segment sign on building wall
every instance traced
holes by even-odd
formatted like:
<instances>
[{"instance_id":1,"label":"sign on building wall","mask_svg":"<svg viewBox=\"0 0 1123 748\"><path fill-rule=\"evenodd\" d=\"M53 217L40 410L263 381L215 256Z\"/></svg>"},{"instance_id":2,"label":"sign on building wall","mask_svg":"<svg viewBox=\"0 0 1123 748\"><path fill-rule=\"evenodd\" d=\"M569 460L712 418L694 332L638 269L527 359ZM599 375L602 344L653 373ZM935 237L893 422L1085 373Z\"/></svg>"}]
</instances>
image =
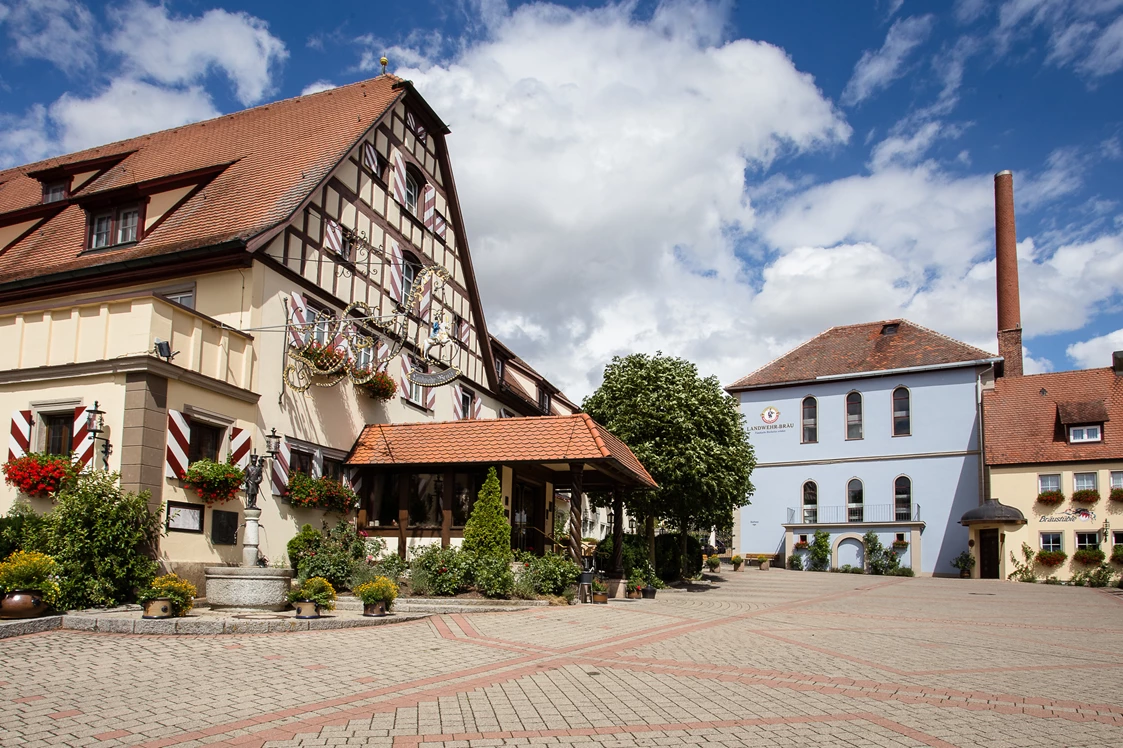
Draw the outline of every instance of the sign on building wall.
<instances>
[{"instance_id":1,"label":"sign on building wall","mask_svg":"<svg viewBox=\"0 0 1123 748\"><path fill-rule=\"evenodd\" d=\"M795 425L794 422L785 422L781 421L781 412L775 405L769 405L760 413L760 423L751 425L748 430L752 433L772 433L785 431L794 429Z\"/></svg>"},{"instance_id":2,"label":"sign on building wall","mask_svg":"<svg viewBox=\"0 0 1123 748\"><path fill-rule=\"evenodd\" d=\"M1096 515L1093 511L1083 508L1078 509L1069 509L1065 511L1048 515L1040 516L1039 521L1043 523L1084 522L1092 522L1096 520Z\"/></svg>"}]
</instances>

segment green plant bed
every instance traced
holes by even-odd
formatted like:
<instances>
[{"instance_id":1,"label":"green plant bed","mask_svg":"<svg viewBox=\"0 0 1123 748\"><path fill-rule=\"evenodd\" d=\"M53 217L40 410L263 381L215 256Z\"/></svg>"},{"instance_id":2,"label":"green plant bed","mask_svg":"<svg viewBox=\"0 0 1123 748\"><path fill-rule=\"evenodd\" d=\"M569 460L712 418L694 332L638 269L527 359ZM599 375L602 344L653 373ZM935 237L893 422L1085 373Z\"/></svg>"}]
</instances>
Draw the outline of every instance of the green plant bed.
<instances>
[{"instance_id":1,"label":"green plant bed","mask_svg":"<svg viewBox=\"0 0 1123 748\"><path fill-rule=\"evenodd\" d=\"M1077 550L1073 555L1073 559L1078 563L1085 565L1100 565L1105 559L1105 554L1103 550L1096 548L1087 548Z\"/></svg>"}]
</instances>

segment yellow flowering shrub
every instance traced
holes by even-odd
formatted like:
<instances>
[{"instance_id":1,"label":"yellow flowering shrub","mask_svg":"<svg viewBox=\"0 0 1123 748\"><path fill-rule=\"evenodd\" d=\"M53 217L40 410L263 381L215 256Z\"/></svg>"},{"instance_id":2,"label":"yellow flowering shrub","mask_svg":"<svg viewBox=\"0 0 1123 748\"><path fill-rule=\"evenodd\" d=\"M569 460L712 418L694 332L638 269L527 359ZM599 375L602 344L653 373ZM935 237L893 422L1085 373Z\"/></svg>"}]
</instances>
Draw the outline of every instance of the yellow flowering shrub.
<instances>
[{"instance_id":1,"label":"yellow flowering shrub","mask_svg":"<svg viewBox=\"0 0 1123 748\"><path fill-rule=\"evenodd\" d=\"M385 576L379 576L373 580L360 585L353 590L354 594L366 605L382 602L386 603L386 609L389 610L399 593L399 588L395 583Z\"/></svg>"}]
</instances>

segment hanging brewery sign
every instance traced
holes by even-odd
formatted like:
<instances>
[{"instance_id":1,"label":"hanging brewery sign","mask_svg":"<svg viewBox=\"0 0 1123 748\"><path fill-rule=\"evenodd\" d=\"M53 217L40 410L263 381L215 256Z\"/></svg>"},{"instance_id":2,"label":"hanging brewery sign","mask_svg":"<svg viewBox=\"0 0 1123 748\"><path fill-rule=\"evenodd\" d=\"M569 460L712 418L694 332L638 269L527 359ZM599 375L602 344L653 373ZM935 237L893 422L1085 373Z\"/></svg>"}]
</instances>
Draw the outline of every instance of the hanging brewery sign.
<instances>
[{"instance_id":1,"label":"hanging brewery sign","mask_svg":"<svg viewBox=\"0 0 1123 748\"><path fill-rule=\"evenodd\" d=\"M407 375L409 381L424 387L434 387L446 385L455 380L460 374L459 370L454 367L448 369L431 372L423 372L415 370L411 370Z\"/></svg>"}]
</instances>

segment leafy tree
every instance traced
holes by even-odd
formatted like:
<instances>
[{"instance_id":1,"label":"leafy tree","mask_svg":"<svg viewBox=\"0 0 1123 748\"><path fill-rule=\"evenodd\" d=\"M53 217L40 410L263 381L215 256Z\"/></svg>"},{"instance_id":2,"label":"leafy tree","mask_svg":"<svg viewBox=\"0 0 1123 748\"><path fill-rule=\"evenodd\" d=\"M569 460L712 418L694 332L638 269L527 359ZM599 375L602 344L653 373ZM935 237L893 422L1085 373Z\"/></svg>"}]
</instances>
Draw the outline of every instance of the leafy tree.
<instances>
[{"instance_id":1,"label":"leafy tree","mask_svg":"<svg viewBox=\"0 0 1123 748\"><path fill-rule=\"evenodd\" d=\"M890 548L884 547L875 532L871 531L862 536L865 548L866 562L872 575L884 575L891 574L899 568L899 556Z\"/></svg>"},{"instance_id":2,"label":"leafy tree","mask_svg":"<svg viewBox=\"0 0 1123 748\"><path fill-rule=\"evenodd\" d=\"M509 564L513 557L511 547L511 527L504 514L500 484L495 468L490 468L488 474L465 526L462 550L471 558L495 558Z\"/></svg>"},{"instance_id":3,"label":"leafy tree","mask_svg":"<svg viewBox=\"0 0 1123 748\"><path fill-rule=\"evenodd\" d=\"M830 535L827 531L817 530L814 535L809 551L809 568L813 571L828 571L830 564L831 552Z\"/></svg>"},{"instance_id":4,"label":"leafy tree","mask_svg":"<svg viewBox=\"0 0 1123 748\"><path fill-rule=\"evenodd\" d=\"M583 402L583 409L631 448L659 485L658 490L629 494L627 502L630 513L648 520L649 533L653 533L653 517L664 517L679 533L683 567L687 561L687 538L691 529L731 526L734 508L746 505L753 490L750 478L755 461L737 402L723 391L717 377L700 378L693 363L658 353L653 356L638 354L614 358L605 370L604 381L597 391Z\"/></svg>"}]
</instances>

